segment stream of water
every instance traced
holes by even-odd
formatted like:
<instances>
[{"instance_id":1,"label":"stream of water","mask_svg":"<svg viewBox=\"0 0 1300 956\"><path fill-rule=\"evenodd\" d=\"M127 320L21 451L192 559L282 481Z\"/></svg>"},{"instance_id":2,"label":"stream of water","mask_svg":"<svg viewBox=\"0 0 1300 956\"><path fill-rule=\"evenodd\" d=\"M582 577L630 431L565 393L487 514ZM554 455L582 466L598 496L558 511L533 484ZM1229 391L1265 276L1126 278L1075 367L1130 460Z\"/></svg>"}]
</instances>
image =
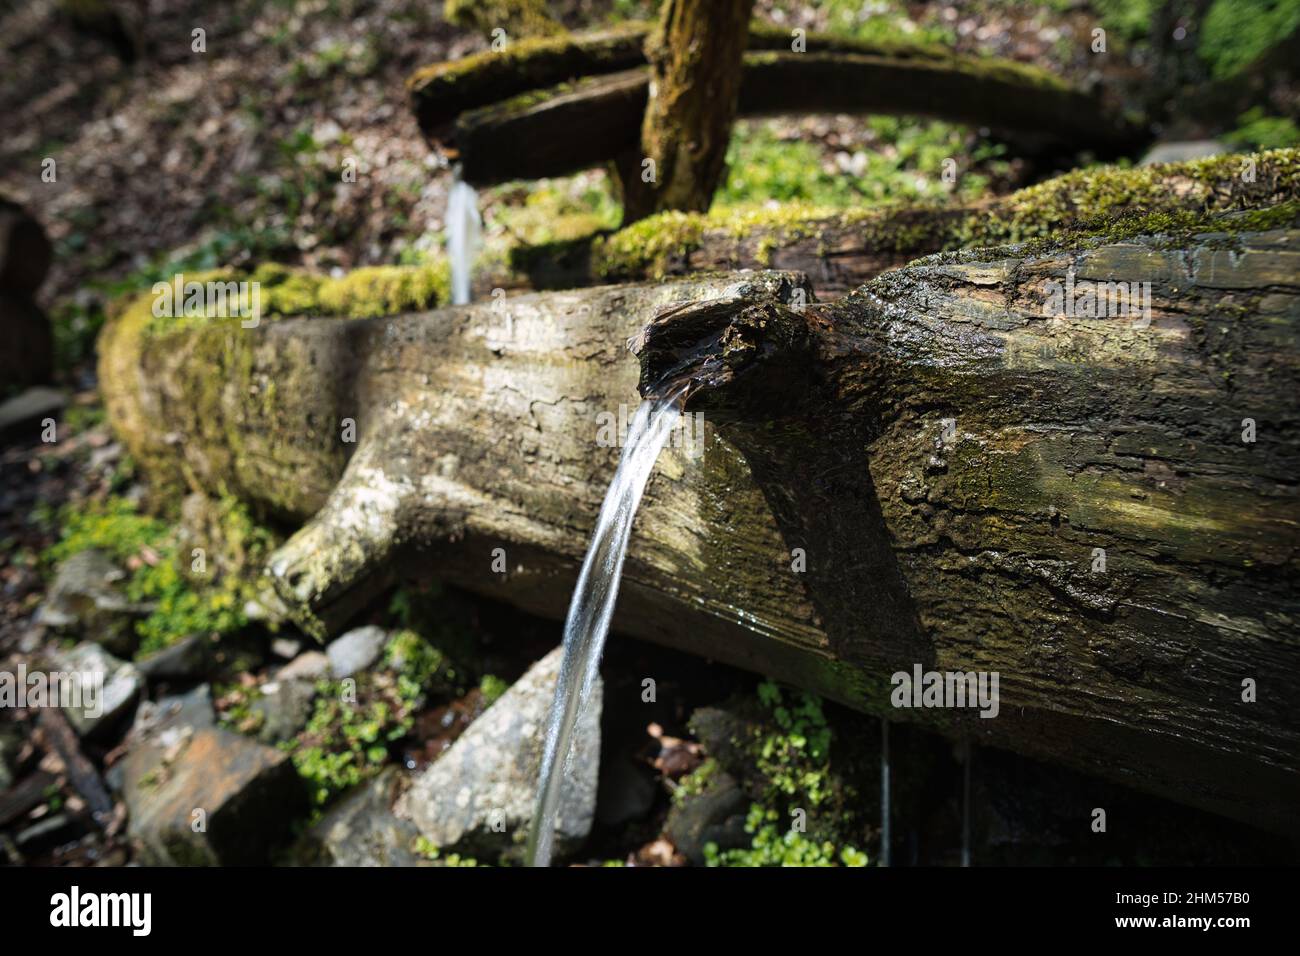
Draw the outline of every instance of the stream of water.
<instances>
[{"instance_id":1,"label":"stream of water","mask_svg":"<svg viewBox=\"0 0 1300 956\"><path fill-rule=\"evenodd\" d=\"M633 520L658 455L670 436L679 416L684 386L664 396L644 400L634 413L618 466L603 503L566 617L560 672L548 720L535 806L526 857L529 866L550 866L561 787L573 746L572 735L595 679L617 596Z\"/></svg>"},{"instance_id":2,"label":"stream of water","mask_svg":"<svg viewBox=\"0 0 1300 956\"><path fill-rule=\"evenodd\" d=\"M458 165L453 171L454 179L449 193L445 220L447 235L447 251L450 264L452 300L453 305L469 304L470 298L471 269L480 244L481 234L481 221L476 190L460 178L460 169Z\"/></svg>"}]
</instances>

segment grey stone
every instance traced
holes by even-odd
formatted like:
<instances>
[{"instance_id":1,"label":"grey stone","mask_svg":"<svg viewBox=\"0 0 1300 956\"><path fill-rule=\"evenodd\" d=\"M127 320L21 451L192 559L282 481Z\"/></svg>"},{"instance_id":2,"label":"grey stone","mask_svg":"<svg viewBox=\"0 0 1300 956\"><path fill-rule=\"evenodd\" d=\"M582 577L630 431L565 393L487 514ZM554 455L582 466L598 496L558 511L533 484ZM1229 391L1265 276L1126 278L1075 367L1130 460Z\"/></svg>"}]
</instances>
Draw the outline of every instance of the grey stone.
<instances>
[{"instance_id":1,"label":"grey stone","mask_svg":"<svg viewBox=\"0 0 1300 956\"><path fill-rule=\"evenodd\" d=\"M328 677L330 672L330 661L323 652L313 650L304 652L280 669L276 674L276 679L281 681L296 680L307 680L312 681Z\"/></svg>"},{"instance_id":2,"label":"grey stone","mask_svg":"<svg viewBox=\"0 0 1300 956\"><path fill-rule=\"evenodd\" d=\"M679 851L695 865L705 865L704 845L713 842L721 849L741 848L750 845L750 837L744 829L750 801L735 780L724 771L719 770L713 774L702 792L684 795L674 802L665 825L665 833Z\"/></svg>"},{"instance_id":3,"label":"grey stone","mask_svg":"<svg viewBox=\"0 0 1300 956\"><path fill-rule=\"evenodd\" d=\"M292 660L298 656L302 648L302 643L297 640L289 638L276 638L271 643L271 649L273 654L285 660Z\"/></svg>"},{"instance_id":4,"label":"grey stone","mask_svg":"<svg viewBox=\"0 0 1300 956\"><path fill-rule=\"evenodd\" d=\"M424 770L396 806L397 816L414 821L421 833L439 848L485 855L504 851L517 856L525 842L533 811L547 719L558 676L562 648L555 649L536 664L458 738L439 759ZM575 729L575 742L561 786L555 845L557 855L572 849L588 836L594 816L599 768L602 685L598 678Z\"/></svg>"},{"instance_id":5,"label":"grey stone","mask_svg":"<svg viewBox=\"0 0 1300 956\"><path fill-rule=\"evenodd\" d=\"M218 727L197 727L174 722L165 722L136 739L122 762L122 793L129 812L128 834L139 848L139 861L151 865L256 865L268 862L274 849L289 838L293 820L308 808L303 786L286 753Z\"/></svg>"},{"instance_id":6,"label":"grey stone","mask_svg":"<svg viewBox=\"0 0 1300 956\"><path fill-rule=\"evenodd\" d=\"M393 805L404 785L404 776L396 767L388 767L378 776L349 793L308 831L299 847L298 858L303 863L328 866L397 867L432 865L413 850L419 833L414 824L395 815Z\"/></svg>"},{"instance_id":7,"label":"grey stone","mask_svg":"<svg viewBox=\"0 0 1300 956\"><path fill-rule=\"evenodd\" d=\"M262 695L250 706L253 711L261 714L263 718L257 737L264 743L272 744L291 739L305 726L311 714L315 688L311 682L298 680L276 680L262 685Z\"/></svg>"},{"instance_id":8,"label":"grey stone","mask_svg":"<svg viewBox=\"0 0 1300 956\"><path fill-rule=\"evenodd\" d=\"M1144 166L1161 163L1180 162L1221 155L1230 151L1225 145L1215 140L1195 140L1191 141L1173 141L1154 145L1141 160L1139 165Z\"/></svg>"},{"instance_id":9,"label":"grey stone","mask_svg":"<svg viewBox=\"0 0 1300 956\"><path fill-rule=\"evenodd\" d=\"M141 691L143 679L138 669L132 664L116 658L98 644L84 642L69 650L54 648L47 653L48 670L68 674L89 675L90 681L102 681L102 685L94 691L98 699L83 692L83 706L64 708L65 716L80 736L87 737L105 732L133 710Z\"/></svg>"},{"instance_id":10,"label":"grey stone","mask_svg":"<svg viewBox=\"0 0 1300 956\"><path fill-rule=\"evenodd\" d=\"M602 764L601 768L596 810L597 819L602 826L618 826L644 817L653 806L658 789L653 773L649 767L638 763L627 754L618 754Z\"/></svg>"},{"instance_id":11,"label":"grey stone","mask_svg":"<svg viewBox=\"0 0 1300 956\"><path fill-rule=\"evenodd\" d=\"M42 419L49 417L58 417L58 413L66 406L67 401L65 396L60 390L36 385L0 403L0 436L21 429L25 426L37 426Z\"/></svg>"},{"instance_id":12,"label":"grey stone","mask_svg":"<svg viewBox=\"0 0 1300 956\"><path fill-rule=\"evenodd\" d=\"M149 610L146 606L132 604L121 590L127 575L105 552L90 548L71 556L60 565L46 598L36 616L36 623L60 632L75 634L102 644L112 652L124 656L130 656L136 643L134 621Z\"/></svg>"},{"instance_id":13,"label":"grey stone","mask_svg":"<svg viewBox=\"0 0 1300 956\"><path fill-rule=\"evenodd\" d=\"M331 675L336 679L351 677L367 669L377 661L390 635L386 630L377 626L371 625L350 630L329 644L326 651L330 665Z\"/></svg>"},{"instance_id":14,"label":"grey stone","mask_svg":"<svg viewBox=\"0 0 1300 956\"><path fill-rule=\"evenodd\" d=\"M197 680L209 675L214 665L213 642L207 635L196 634L187 636L138 663L139 670L151 681L167 679L176 680Z\"/></svg>"}]
</instances>

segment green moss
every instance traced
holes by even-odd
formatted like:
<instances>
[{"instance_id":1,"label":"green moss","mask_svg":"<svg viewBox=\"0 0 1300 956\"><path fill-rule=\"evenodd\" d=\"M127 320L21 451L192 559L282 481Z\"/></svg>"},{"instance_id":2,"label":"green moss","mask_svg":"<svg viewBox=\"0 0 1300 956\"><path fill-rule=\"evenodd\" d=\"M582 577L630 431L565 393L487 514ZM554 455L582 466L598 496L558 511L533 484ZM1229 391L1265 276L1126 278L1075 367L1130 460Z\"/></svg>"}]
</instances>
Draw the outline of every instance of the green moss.
<instances>
[{"instance_id":1,"label":"green moss","mask_svg":"<svg viewBox=\"0 0 1300 956\"><path fill-rule=\"evenodd\" d=\"M565 28L549 13L545 0L444 0L444 16L447 21L461 26L488 32L497 28L503 29L511 36L539 36L561 34Z\"/></svg>"},{"instance_id":2,"label":"green moss","mask_svg":"<svg viewBox=\"0 0 1300 956\"><path fill-rule=\"evenodd\" d=\"M134 625L140 641L137 657L146 657L191 634L223 635L238 632L247 624L243 606L259 594L256 576L275 543L270 533L255 523L243 504L226 497L218 505L225 540L212 543L202 572L195 571L190 555L180 553L178 530L169 523L140 513L135 503L116 497L78 507L68 507L62 514L62 538L45 553L47 562L57 562L88 548L104 550L123 566L135 565L123 588L132 602L153 605L153 610Z\"/></svg>"},{"instance_id":3,"label":"green moss","mask_svg":"<svg viewBox=\"0 0 1300 956\"><path fill-rule=\"evenodd\" d=\"M257 282L262 321L299 316L333 316L355 318L368 318L434 307L450 301L450 272L446 261L438 260L429 265L362 267L336 278L322 276L276 264L264 264L247 275L224 270L183 275L186 284ZM230 308L225 316L206 313L198 315L157 316L153 314L154 295L152 291L133 298L125 307L126 312L145 316L144 334L153 336L215 323L234 325L246 320Z\"/></svg>"},{"instance_id":4,"label":"green moss","mask_svg":"<svg viewBox=\"0 0 1300 956\"><path fill-rule=\"evenodd\" d=\"M489 706L497 701L509 688L508 682L492 674L487 674L481 679L479 687L485 705Z\"/></svg>"},{"instance_id":5,"label":"green moss","mask_svg":"<svg viewBox=\"0 0 1300 956\"><path fill-rule=\"evenodd\" d=\"M1228 155L1181 163L1135 168L1105 166L1075 171L970 210L950 213L943 207L927 205L843 210L825 209L798 202L760 209L720 207L708 213L662 213L592 242L593 273L607 279L665 275L700 246L706 235L729 238L741 243L752 238L760 261L785 244L827 233L855 233L861 246L878 252L922 253L1044 240L1064 244L1119 240L1148 232L1218 227L1217 215L1278 205L1280 212L1260 214L1273 222L1286 218L1285 203L1300 197L1300 149L1288 148L1248 155ZM1237 229L1253 228L1261 219L1240 219ZM1241 175L1250 160L1255 176L1249 183Z\"/></svg>"}]
</instances>

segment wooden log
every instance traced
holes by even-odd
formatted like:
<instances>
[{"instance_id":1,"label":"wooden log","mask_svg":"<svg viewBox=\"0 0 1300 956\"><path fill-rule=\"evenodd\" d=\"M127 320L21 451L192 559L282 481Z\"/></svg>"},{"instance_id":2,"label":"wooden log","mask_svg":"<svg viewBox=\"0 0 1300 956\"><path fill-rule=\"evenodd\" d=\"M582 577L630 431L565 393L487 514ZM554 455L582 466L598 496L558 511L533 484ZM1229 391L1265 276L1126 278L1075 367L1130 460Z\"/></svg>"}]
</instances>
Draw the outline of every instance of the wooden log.
<instances>
[{"instance_id":1,"label":"wooden log","mask_svg":"<svg viewBox=\"0 0 1300 956\"><path fill-rule=\"evenodd\" d=\"M465 179L475 185L564 174L616 159L639 147L642 117L648 100L649 72L631 40L641 34L617 32L586 39L532 41L524 53L483 54L479 60L439 65L417 73L408 83L416 116L429 141L458 157ZM998 59L835 44L826 42L803 53L754 49L744 55L739 110L741 116L826 112L931 116L987 127L1015 138L1025 150L1077 152L1081 145L1098 156L1120 156L1136 150L1147 138L1141 128L1111 115L1097 97L1075 90L1043 71Z\"/></svg>"},{"instance_id":2,"label":"wooden log","mask_svg":"<svg viewBox=\"0 0 1300 956\"><path fill-rule=\"evenodd\" d=\"M653 25L633 21L607 30L530 39L510 44L504 51L487 51L457 60L432 64L415 71L406 82L410 103L423 131L434 138L462 112L492 105L522 94L589 77L646 66L645 44ZM834 52L887 58L895 61L962 62L966 61L941 46L901 40L869 41L823 34L805 36L805 50L814 53ZM791 32L759 23L750 24L746 48L752 51L792 51ZM1037 83L1051 76L1033 67L1002 60L980 58L973 62L987 62L1020 72L1029 80Z\"/></svg>"},{"instance_id":3,"label":"wooden log","mask_svg":"<svg viewBox=\"0 0 1300 956\"><path fill-rule=\"evenodd\" d=\"M770 211L706 215L666 214L618 231L560 243L516 247L510 253L510 267L534 289L559 288L714 271L767 268L806 273L823 297L845 293L889 269L934 252L1036 238L1071 236L1073 240L1126 238L1214 214L1300 201L1300 150L1289 149L1132 169L1106 167L1075 171L990 201L967 205L942 204L819 212L788 207ZM519 277L485 275L484 290L521 284Z\"/></svg>"},{"instance_id":4,"label":"wooden log","mask_svg":"<svg viewBox=\"0 0 1300 956\"><path fill-rule=\"evenodd\" d=\"M270 561L279 593L305 623L336 627L379 579L432 576L560 620L618 452L601 444L602 417L634 404L641 370L623 347L655 314L671 313L638 338L647 376L709 357L694 403L708 423L702 458L681 447L665 452L637 520L614 629L778 677L861 709L1047 759L1271 829L1296 833L1300 780L1300 642L1296 639L1300 445L1298 229L1135 240L1062 250L1036 246L942 256L884 276L844 300L795 308L809 294L799 279L771 272L524 296L505 302L368 320L287 319L244 330L235 319L159 330L144 299L113 322L101 342L101 380L112 421L138 462L158 478L230 493L306 524ZM892 707L890 674L923 668L999 673L999 713ZM1046 315L1051 285L1074 281L1150 282L1151 321ZM343 418L356 421L357 444L341 441ZM496 547L505 548L510 572L492 572ZM1257 681L1255 702L1243 701L1244 679ZM1255 420L1255 442L1243 443L1243 420Z\"/></svg>"}]
</instances>

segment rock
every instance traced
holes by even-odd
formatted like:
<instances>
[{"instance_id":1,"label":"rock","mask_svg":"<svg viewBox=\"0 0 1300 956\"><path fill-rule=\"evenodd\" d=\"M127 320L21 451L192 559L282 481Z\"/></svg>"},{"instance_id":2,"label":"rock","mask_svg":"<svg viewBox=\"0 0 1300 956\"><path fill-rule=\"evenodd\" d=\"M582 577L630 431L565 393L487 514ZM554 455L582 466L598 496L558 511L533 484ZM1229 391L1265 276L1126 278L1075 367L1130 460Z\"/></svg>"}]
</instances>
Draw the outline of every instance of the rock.
<instances>
[{"instance_id":1,"label":"rock","mask_svg":"<svg viewBox=\"0 0 1300 956\"><path fill-rule=\"evenodd\" d=\"M196 634L187 636L138 663L139 670L151 681L164 680L196 680L209 676L214 665L213 642L207 635Z\"/></svg>"},{"instance_id":2,"label":"rock","mask_svg":"<svg viewBox=\"0 0 1300 956\"><path fill-rule=\"evenodd\" d=\"M1144 166L1162 163L1179 162L1221 155L1230 151L1225 145L1215 140L1197 140L1193 141L1173 141L1154 145L1141 160L1139 165Z\"/></svg>"},{"instance_id":3,"label":"rock","mask_svg":"<svg viewBox=\"0 0 1300 956\"><path fill-rule=\"evenodd\" d=\"M216 717L209 684L202 684L185 693L163 698L156 702L145 701L138 709L127 746L133 745L136 740L145 741L164 729L182 727L198 729L216 726Z\"/></svg>"},{"instance_id":4,"label":"rock","mask_svg":"<svg viewBox=\"0 0 1300 956\"><path fill-rule=\"evenodd\" d=\"M272 744L291 739L305 726L311 714L315 688L311 682L300 680L278 680L265 683L261 688L262 694L251 706L252 710L262 715L262 722L258 732L258 739L265 743Z\"/></svg>"},{"instance_id":5,"label":"rock","mask_svg":"<svg viewBox=\"0 0 1300 956\"><path fill-rule=\"evenodd\" d=\"M133 622L147 609L131 603L121 589L127 575L104 551L88 549L71 556L60 565L45 601L37 612L36 622L57 631L76 634L101 644L113 653L129 657L137 643Z\"/></svg>"},{"instance_id":6,"label":"rock","mask_svg":"<svg viewBox=\"0 0 1300 956\"><path fill-rule=\"evenodd\" d=\"M86 831L85 821L69 814L56 813L45 817L16 833L14 839L16 846L26 855L43 848L59 844L65 844L83 835Z\"/></svg>"},{"instance_id":7,"label":"rock","mask_svg":"<svg viewBox=\"0 0 1300 956\"><path fill-rule=\"evenodd\" d=\"M276 638L271 643L271 647L272 653L276 656L286 660L291 660L298 656L302 648L302 644L300 641L288 638Z\"/></svg>"},{"instance_id":8,"label":"rock","mask_svg":"<svg viewBox=\"0 0 1300 956\"><path fill-rule=\"evenodd\" d=\"M326 653L329 659L331 674L335 679L351 677L367 669L378 660L390 635L385 629L371 625L354 629L344 634L328 645Z\"/></svg>"},{"instance_id":9,"label":"rock","mask_svg":"<svg viewBox=\"0 0 1300 956\"><path fill-rule=\"evenodd\" d=\"M750 801L735 779L724 771L718 769L709 779L702 792L682 795L675 800L665 826L665 833L681 853L695 865L705 865L704 845L710 842L716 843L721 850L750 846L751 839L744 829Z\"/></svg>"},{"instance_id":10,"label":"rock","mask_svg":"<svg viewBox=\"0 0 1300 956\"><path fill-rule=\"evenodd\" d=\"M140 848L139 860L150 865L265 865L274 849L287 839L293 820L307 808L306 794L287 754L220 727L196 727L166 720L160 726L136 739L122 762L122 792L129 811L128 833Z\"/></svg>"},{"instance_id":11,"label":"rock","mask_svg":"<svg viewBox=\"0 0 1300 956\"><path fill-rule=\"evenodd\" d=\"M42 428L41 423L45 418L57 418L66 405L66 398L61 391L49 387L40 386L30 388L0 403L0 438L27 436L34 440L38 439ZM0 313L0 322L5 317Z\"/></svg>"},{"instance_id":12,"label":"rock","mask_svg":"<svg viewBox=\"0 0 1300 956\"><path fill-rule=\"evenodd\" d=\"M621 752L601 764L596 813L598 822L603 826L616 826L643 818L652 809L658 788L651 769Z\"/></svg>"},{"instance_id":13,"label":"rock","mask_svg":"<svg viewBox=\"0 0 1300 956\"><path fill-rule=\"evenodd\" d=\"M317 680L328 676L330 671L330 661L324 653L317 651L307 651L297 657L278 671L276 675L277 680L283 681L302 680Z\"/></svg>"},{"instance_id":14,"label":"rock","mask_svg":"<svg viewBox=\"0 0 1300 956\"><path fill-rule=\"evenodd\" d=\"M83 706L63 708L65 715L80 737L91 737L105 734L134 709L143 684L142 675L134 665L116 658L98 644L84 642L69 650L53 648L47 653L49 671L83 675L83 681L102 682L90 693L83 691Z\"/></svg>"},{"instance_id":15,"label":"rock","mask_svg":"<svg viewBox=\"0 0 1300 956\"><path fill-rule=\"evenodd\" d=\"M389 767L374 779L360 786L347 795L308 831L299 847L297 857L306 864L329 866L383 866L387 867L432 865L429 861L418 855L413 849L420 832L411 821L399 818L393 811L393 805L405 784L404 776L396 767Z\"/></svg>"},{"instance_id":16,"label":"rock","mask_svg":"<svg viewBox=\"0 0 1300 956\"><path fill-rule=\"evenodd\" d=\"M424 836L439 848L481 855L508 852L513 856L522 852L533 811L546 722L558 676L562 648L555 648L480 716L441 757L419 775L408 792L399 799L395 811L399 817L412 820ZM589 833L594 815L599 767L602 683L598 680L575 730L575 746L562 787L555 835L557 856L575 848Z\"/></svg>"}]
</instances>

